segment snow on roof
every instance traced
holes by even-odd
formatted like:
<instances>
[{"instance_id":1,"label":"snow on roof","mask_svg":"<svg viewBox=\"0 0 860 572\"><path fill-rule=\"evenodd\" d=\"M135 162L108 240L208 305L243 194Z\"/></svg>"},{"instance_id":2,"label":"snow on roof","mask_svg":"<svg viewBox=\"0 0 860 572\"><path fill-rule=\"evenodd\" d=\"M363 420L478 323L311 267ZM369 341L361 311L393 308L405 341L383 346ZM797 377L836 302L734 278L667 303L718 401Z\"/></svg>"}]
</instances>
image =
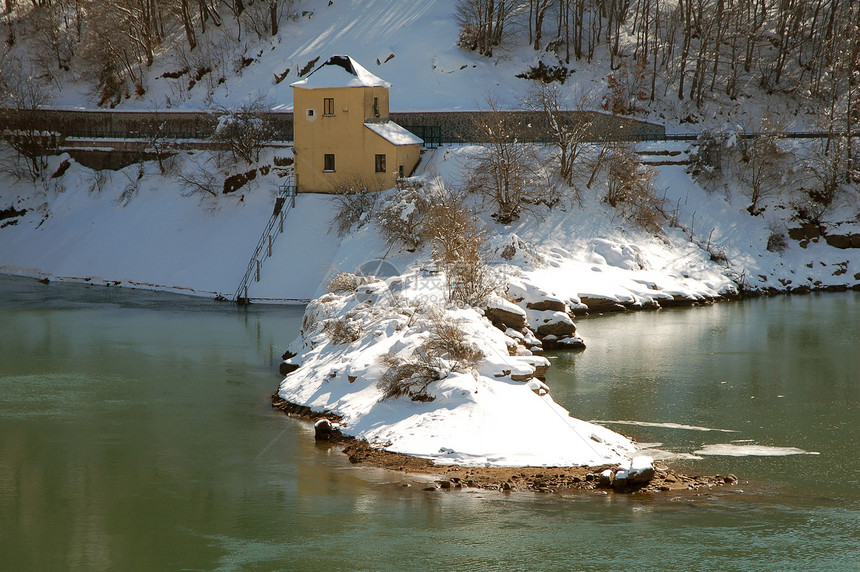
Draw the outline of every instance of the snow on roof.
<instances>
[{"instance_id":1,"label":"snow on roof","mask_svg":"<svg viewBox=\"0 0 860 572\"><path fill-rule=\"evenodd\" d=\"M365 126L391 143L395 145L423 144L423 140L404 128L392 121L386 121L382 122L369 122L364 124Z\"/></svg>"},{"instance_id":2,"label":"snow on roof","mask_svg":"<svg viewBox=\"0 0 860 572\"><path fill-rule=\"evenodd\" d=\"M379 87L390 88L391 84L373 74L348 55L334 55L311 72L304 78L291 84L291 87L307 89L338 87Z\"/></svg>"}]
</instances>

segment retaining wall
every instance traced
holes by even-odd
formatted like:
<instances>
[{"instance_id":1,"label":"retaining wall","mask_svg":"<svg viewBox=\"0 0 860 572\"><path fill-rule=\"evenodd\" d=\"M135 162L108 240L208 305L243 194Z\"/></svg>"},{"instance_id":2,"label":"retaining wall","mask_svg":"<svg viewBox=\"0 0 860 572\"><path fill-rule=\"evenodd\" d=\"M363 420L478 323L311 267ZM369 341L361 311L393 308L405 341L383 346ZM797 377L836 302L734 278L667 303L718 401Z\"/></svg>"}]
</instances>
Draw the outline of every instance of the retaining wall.
<instances>
[{"instance_id":1,"label":"retaining wall","mask_svg":"<svg viewBox=\"0 0 860 572\"><path fill-rule=\"evenodd\" d=\"M103 138L144 138L160 129L165 137L181 139L206 139L212 136L218 121L218 114L204 111L120 111L40 110L21 112L0 109L0 129L36 129L61 133L64 137ZM586 138L593 141L614 140L661 140L665 138L665 126L623 117L589 111L582 112L570 111L563 114L569 122L586 120L591 123ZM441 143L481 142L474 125L484 111L435 111L431 112L396 112L390 114L392 120L407 128L411 126L439 126ZM521 141L547 142L551 139L543 116L537 112L521 111L507 111L502 113L519 126ZM267 112L262 114L274 128L276 140L291 141L293 137L293 112Z\"/></svg>"}]
</instances>

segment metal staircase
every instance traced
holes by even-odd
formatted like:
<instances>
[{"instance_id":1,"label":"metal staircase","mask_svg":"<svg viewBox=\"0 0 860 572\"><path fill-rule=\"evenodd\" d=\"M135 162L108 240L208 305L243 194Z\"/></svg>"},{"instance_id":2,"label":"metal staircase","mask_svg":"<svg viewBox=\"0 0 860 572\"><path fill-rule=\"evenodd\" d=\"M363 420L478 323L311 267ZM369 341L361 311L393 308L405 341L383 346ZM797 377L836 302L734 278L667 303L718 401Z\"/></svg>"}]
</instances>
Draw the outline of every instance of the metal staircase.
<instances>
[{"instance_id":1,"label":"metal staircase","mask_svg":"<svg viewBox=\"0 0 860 572\"><path fill-rule=\"evenodd\" d=\"M284 184L280 185L273 212L256 246L245 273L234 295L233 301L238 304L243 305L249 304L248 287L252 279L258 283L261 278L261 270L264 259L272 256L272 247L278 235L283 233L285 217L289 209L294 208L297 189L295 178L291 175Z\"/></svg>"}]
</instances>

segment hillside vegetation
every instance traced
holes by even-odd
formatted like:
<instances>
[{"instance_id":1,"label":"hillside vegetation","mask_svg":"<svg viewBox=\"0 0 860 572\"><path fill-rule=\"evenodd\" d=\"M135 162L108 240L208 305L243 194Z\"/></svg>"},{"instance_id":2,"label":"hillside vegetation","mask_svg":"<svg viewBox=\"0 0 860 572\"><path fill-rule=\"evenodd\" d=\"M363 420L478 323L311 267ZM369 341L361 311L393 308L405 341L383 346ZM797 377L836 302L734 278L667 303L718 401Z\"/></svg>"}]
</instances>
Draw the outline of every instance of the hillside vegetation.
<instances>
[{"instance_id":1,"label":"hillside vegetation","mask_svg":"<svg viewBox=\"0 0 860 572\"><path fill-rule=\"evenodd\" d=\"M265 53L271 49L293 66L274 70L270 79L278 82L292 74L306 73L321 54L301 41L314 36L320 48L342 37L363 55L371 45L379 64L401 54L383 52L389 47L408 48L402 40L389 41L399 27L412 32L411 44L424 44L423 34L432 31L437 53L453 44L496 61L519 58L523 77L562 82L576 72L599 70L601 107L617 113L643 113L682 101L692 103L684 109L699 112L716 104L724 106L761 94L775 97L772 105L783 106L789 100L794 111L813 112L824 128L845 131L857 117L856 103L860 69L860 7L855 0L454 0L423 2L421 7L378 0L315 2L288 0L5 0L2 53L0 57L4 95L15 100L28 77L48 96L71 82L87 87L91 104L115 106L130 98L146 98L160 80L169 82L177 103L194 90L212 95L218 86L235 81L246 68L269 65ZM406 53L419 67L435 53ZM417 23L448 21L437 30L424 30ZM319 19L331 25L320 34ZM365 35L349 36L358 27ZM499 80L514 81L500 72Z\"/></svg>"},{"instance_id":2,"label":"hillside vegetation","mask_svg":"<svg viewBox=\"0 0 860 572\"><path fill-rule=\"evenodd\" d=\"M385 0L313 2L292 0L6 0L0 70L3 104L22 113L39 106L109 107L160 110L172 108L210 109L219 114L291 107L288 84L335 52L349 52L391 82L394 109L535 109L548 114L558 152L557 177L580 193L595 173L579 143L581 126L559 126L559 109L593 109L666 123L668 130L703 133L696 171L706 188L740 188L751 214L763 213L769 201L792 206L791 215L801 223L821 228L833 211L847 205L850 219L858 204L852 191L860 177L860 148L856 141L860 87L860 4L853 0L434 0L415 4ZM513 182L513 194L479 185L476 190L497 198L499 222L515 220L523 203L554 200L544 186L537 190L527 167L535 162L503 141L515 134L515 126L487 123L482 130L497 134L496 156L514 150L521 168L504 176ZM613 159L616 184L606 198L614 208L638 201L652 212L663 210L642 181L650 178L632 153L617 148L599 155ZM818 131L824 136L808 146L787 145L778 137L786 131ZM23 171L41 177L39 160L31 157ZM647 217L627 211L625 216L656 227ZM481 171L492 179L492 159ZM167 145L157 134L152 137L157 148Z\"/></svg>"}]
</instances>

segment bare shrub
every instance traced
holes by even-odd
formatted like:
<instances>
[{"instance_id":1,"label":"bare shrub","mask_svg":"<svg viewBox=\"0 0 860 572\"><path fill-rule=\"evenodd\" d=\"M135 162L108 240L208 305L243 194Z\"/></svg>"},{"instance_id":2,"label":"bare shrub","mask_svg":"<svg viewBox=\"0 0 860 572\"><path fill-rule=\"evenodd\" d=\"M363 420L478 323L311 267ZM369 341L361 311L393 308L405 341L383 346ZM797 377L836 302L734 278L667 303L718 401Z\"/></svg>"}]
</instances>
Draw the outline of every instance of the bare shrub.
<instances>
[{"instance_id":1,"label":"bare shrub","mask_svg":"<svg viewBox=\"0 0 860 572\"><path fill-rule=\"evenodd\" d=\"M849 181L847 165L849 164L848 141L846 137L833 137L816 142L810 156L805 163L805 168L809 175L807 183L792 203L796 219L822 226L827 216L837 205L839 197L844 194L846 185Z\"/></svg>"},{"instance_id":2,"label":"bare shrub","mask_svg":"<svg viewBox=\"0 0 860 572\"><path fill-rule=\"evenodd\" d=\"M358 179L342 181L336 188L333 197L336 203L335 212L330 224L330 231L334 230L338 236L342 237L349 233L354 227L359 228L373 219L375 212L375 207L378 195L369 189L366 183Z\"/></svg>"},{"instance_id":3,"label":"bare shrub","mask_svg":"<svg viewBox=\"0 0 860 572\"><path fill-rule=\"evenodd\" d=\"M201 163L197 158L190 156L187 162L191 165L184 165L183 168L177 170L176 175L179 180L183 190L183 194L187 196L194 194L211 195L209 196L218 197L218 188L223 186L223 182L219 178L217 170L208 165L209 159Z\"/></svg>"},{"instance_id":4,"label":"bare shrub","mask_svg":"<svg viewBox=\"0 0 860 572\"><path fill-rule=\"evenodd\" d=\"M404 359L392 354L386 354L379 357L380 363L388 368L379 379L379 386L383 393L382 400L408 396L412 401L433 401L434 397L427 393L427 388L429 384L442 378L442 370L435 361L421 356L416 356L408 360Z\"/></svg>"},{"instance_id":5,"label":"bare shrub","mask_svg":"<svg viewBox=\"0 0 860 572\"><path fill-rule=\"evenodd\" d=\"M626 60L622 60L617 70L607 75L607 85L608 91L602 103L604 109L614 114L630 115L642 110L642 103L648 100L646 61L641 59L632 65Z\"/></svg>"},{"instance_id":6,"label":"bare shrub","mask_svg":"<svg viewBox=\"0 0 860 572\"><path fill-rule=\"evenodd\" d=\"M328 320L324 323L323 330L333 344L339 345L351 343L360 339L364 332L363 328L360 322L346 318L333 318Z\"/></svg>"},{"instance_id":7,"label":"bare shrub","mask_svg":"<svg viewBox=\"0 0 860 572\"><path fill-rule=\"evenodd\" d=\"M785 251L788 247L788 241L786 235L783 231L776 229L772 229L768 239L766 248L768 251L780 253Z\"/></svg>"},{"instance_id":8,"label":"bare shrub","mask_svg":"<svg viewBox=\"0 0 860 572\"><path fill-rule=\"evenodd\" d=\"M91 193L96 192L100 194L111 181L111 177L108 171L100 170L92 170L90 177L88 191Z\"/></svg>"},{"instance_id":9,"label":"bare shrub","mask_svg":"<svg viewBox=\"0 0 860 572\"><path fill-rule=\"evenodd\" d=\"M440 316L436 316L432 318L429 336L421 346L420 351L429 356L446 359L454 363L454 368L463 368L472 366L485 356L477 345L464 339L467 335L455 320Z\"/></svg>"},{"instance_id":10,"label":"bare shrub","mask_svg":"<svg viewBox=\"0 0 860 572\"><path fill-rule=\"evenodd\" d=\"M542 84L549 84L555 82L563 84L570 75L572 70L562 65L554 66L547 66L541 59L536 66L530 66L527 71L516 75L516 77L540 82Z\"/></svg>"},{"instance_id":11,"label":"bare shrub","mask_svg":"<svg viewBox=\"0 0 860 572\"><path fill-rule=\"evenodd\" d=\"M416 401L433 401L433 397L427 393L427 388L432 382L440 380L451 370L471 367L485 356L477 345L465 339L466 334L456 321L441 314L432 313L429 318L429 336L407 359L390 353L379 357L380 364L388 367L378 382L383 392L383 400L404 396Z\"/></svg>"},{"instance_id":12,"label":"bare shrub","mask_svg":"<svg viewBox=\"0 0 860 572\"><path fill-rule=\"evenodd\" d=\"M486 234L474 214L464 205L464 198L443 189L428 207L423 226L425 239L433 245L433 258L445 272L448 301L475 306L482 304L486 297L494 291L497 285L484 259L484 252L486 248Z\"/></svg>"},{"instance_id":13,"label":"bare shrub","mask_svg":"<svg viewBox=\"0 0 860 572\"><path fill-rule=\"evenodd\" d=\"M386 239L389 245L400 244L408 250L413 251L421 247L423 240L423 225L429 204L431 199L421 187L410 187L402 190L392 198L386 201L375 213L375 223Z\"/></svg>"},{"instance_id":14,"label":"bare shrub","mask_svg":"<svg viewBox=\"0 0 860 572\"><path fill-rule=\"evenodd\" d=\"M258 171L256 168L245 172L236 173L226 177L223 183L223 187L222 194L229 194L238 190L245 186L247 184L256 179Z\"/></svg>"},{"instance_id":15,"label":"bare shrub","mask_svg":"<svg viewBox=\"0 0 860 572\"><path fill-rule=\"evenodd\" d=\"M118 200L121 206L125 207L137 195L141 183L145 175L145 167L143 163L139 163L134 167L120 171L126 179L126 184L121 192Z\"/></svg>"},{"instance_id":16,"label":"bare shrub","mask_svg":"<svg viewBox=\"0 0 860 572\"><path fill-rule=\"evenodd\" d=\"M359 286L369 283L370 279L364 276L347 272L339 272L329 283L327 288L328 292L341 294L342 293L355 292Z\"/></svg>"},{"instance_id":17,"label":"bare shrub","mask_svg":"<svg viewBox=\"0 0 860 572\"><path fill-rule=\"evenodd\" d=\"M622 217L650 231L656 232L660 230L663 217L663 202L657 195L653 182L655 173L653 169L642 164L632 145L621 143L611 144L607 184L608 189L604 200L618 211Z\"/></svg>"},{"instance_id":18,"label":"bare shrub","mask_svg":"<svg viewBox=\"0 0 860 572\"><path fill-rule=\"evenodd\" d=\"M694 176L699 176L702 174L712 175L722 170L722 152L725 142L722 134L713 132L708 130L704 130L699 135L695 143L696 151L691 157L692 162L693 160L692 172Z\"/></svg>"}]
</instances>

